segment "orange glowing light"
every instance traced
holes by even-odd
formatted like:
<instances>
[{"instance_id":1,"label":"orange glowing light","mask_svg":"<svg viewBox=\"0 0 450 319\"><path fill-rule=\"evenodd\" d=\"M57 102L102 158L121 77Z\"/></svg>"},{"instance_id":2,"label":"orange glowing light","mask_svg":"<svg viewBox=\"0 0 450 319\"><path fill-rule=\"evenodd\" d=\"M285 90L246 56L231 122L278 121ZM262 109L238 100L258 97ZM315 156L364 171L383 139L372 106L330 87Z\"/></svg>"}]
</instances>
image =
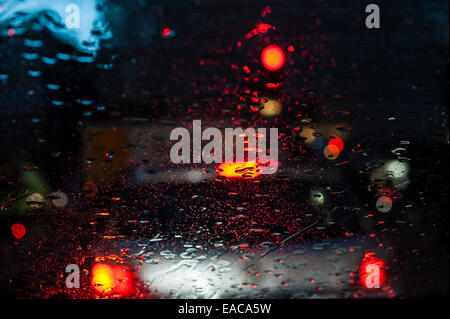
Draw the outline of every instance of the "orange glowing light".
<instances>
[{"instance_id":1,"label":"orange glowing light","mask_svg":"<svg viewBox=\"0 0 450 319\"><path fill-rule=\"evenodd\" d=\"M91 283L95 290L99 293L106 296L113 295L118 295L121 297L126 297L131 295L135 293L135 277L133 273L129 271L124 270L122 266L106 264L104 263L98 263L93 266L92 270L92 274Z\"/></svg>"},{"instance_id":2,"label":"orange glowing light","mask_svg":"<svg viewBox=\"0 0 450 319\"><path fill-rule=\"evenodd\" d=\"M279 47L275 45L271 45L267 47L262 51L261 58L262 62L265 68L270 71L275 71L280 69L285 63L285 55L282 49Z\"/></svg>"},{"instance_id":3,"label":"orange glowing light","mask_svg":"<svg viewBox=\"0 0 450 319\"><path fill-rule=\"evenodd\" d=\"M25 236L26 232L26 230L25 226L19 223L18 223L11 225L11 231L13 235L16 239L19 239Z\"/></svg>"},{"instance_id":4,"label":"orange glowing light","mask_svg":"<svg viewBox=\"0 0 450 319\"><path fill-rule=\"evenodd\" d=\"M255 162L247 162L243 163L221 163L217 169L218 174L225 177L232 178L244 178L251 179L256 177L260 175L260 171L259 164Z\"/></svg>"},{"instance_id":5,"label":"orange glowing light","mask_svg":"<svg viewBox=\"0 0 450 319\"><path fill-rule=\"evenodd\" d=\"M333 145L327 145L325 148L323 153L326 158L330 160L334 160L338 158L340 154L339 149L337 146Z\"/></svg>"},{"instance_id":6,"label":"orange glowing light","mask_svg":"<svg viewBox=\"0 0 450 319\"><path fill-rule=\"evenodd\" d=\"M340 153L339 148L339 147L333 144L332 144L328 145L328 146L330 153L334 154L338 154Z\"/></svg>"},{"instance_id":7,"label":"orange glowing light","mask_svg":"<svg viewBox=\"0 0 450 319\"><path fill-rule=\"evenodd\" d=\"M362 286L367 289L377 289L382 287L386 281L386 277L385 266L384 262L380 258L374 257L374 253L367 253L364 258L361 264L360 271L360 278Z\"/></svg>"}]
</instances>

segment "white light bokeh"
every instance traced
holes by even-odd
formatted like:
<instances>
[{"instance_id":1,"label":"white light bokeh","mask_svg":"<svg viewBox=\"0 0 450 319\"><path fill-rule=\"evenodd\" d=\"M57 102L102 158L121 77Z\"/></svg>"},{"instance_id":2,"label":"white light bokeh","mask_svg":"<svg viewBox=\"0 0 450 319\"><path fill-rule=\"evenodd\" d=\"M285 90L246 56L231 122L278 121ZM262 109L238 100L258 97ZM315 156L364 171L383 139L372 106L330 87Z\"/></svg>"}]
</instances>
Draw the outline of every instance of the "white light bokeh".
<instances>
[{"instance_id":1,"label":"white light bokeh","mask_svg":"<svg viewBox=\"0 0 450 319\"><path fill-rule=\"evenodd\" d=\"M409 167L408 163L404 162L401 162L397 160L392 160L386 163L385 162L384 168L386 173L391 175L395 179L400 179L406 177L409 171Z\"/></svg>"}]
</instances>

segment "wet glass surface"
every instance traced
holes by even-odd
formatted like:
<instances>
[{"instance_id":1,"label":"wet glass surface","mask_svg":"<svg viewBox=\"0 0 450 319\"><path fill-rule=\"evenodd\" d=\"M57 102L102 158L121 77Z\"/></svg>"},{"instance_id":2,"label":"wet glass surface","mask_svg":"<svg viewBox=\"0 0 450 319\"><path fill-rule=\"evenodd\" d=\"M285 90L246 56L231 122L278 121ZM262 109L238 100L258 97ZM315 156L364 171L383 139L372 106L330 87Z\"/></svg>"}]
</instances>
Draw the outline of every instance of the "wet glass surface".
<instances>
[{"instance_id":1,"label":"wet glass surface","mask_svg":"<svg viewBox=\"0 0 450 319\"><path fill-rule=\"evenodd\" d=\"M117 1L0 1L0 150L0 298L378 298L448 295L448 31L448 2L399 1L382 6L382 27L377 30L364 28L365 4L349 1ZM174 164L170 157L172 130L180 126L191 131L194 120L201 120L202 128L278 128L278 171L274 174L262 174L256 162L228 166L214 163ZM73 2L80 6L80 28L67 28L65 7ZM263 49L275 44L285 56L279 70L269 70L280 61L276 55L261 62ZM72 290L66 286L68 264L79 268L80 287ZM372 283L373 267L377 269L379 287Z\"/></svg>"}]
</instances>

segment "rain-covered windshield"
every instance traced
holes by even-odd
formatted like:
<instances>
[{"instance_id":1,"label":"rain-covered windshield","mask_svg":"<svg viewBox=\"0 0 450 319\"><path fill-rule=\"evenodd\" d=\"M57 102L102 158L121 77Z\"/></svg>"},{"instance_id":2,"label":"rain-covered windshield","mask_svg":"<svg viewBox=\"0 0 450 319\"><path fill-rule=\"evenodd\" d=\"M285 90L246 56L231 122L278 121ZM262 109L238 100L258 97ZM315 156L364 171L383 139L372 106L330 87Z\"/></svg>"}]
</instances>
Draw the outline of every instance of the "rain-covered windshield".
<instances>
[{"instance_id":1,"label":"rain-covered windshield","mask_svg":"<svg viewBox=\"0 0 450 319\"><path fill-rule=\"evenodd\" d=\"M74 0L0 0L0 298L389 298L448 294L448 35L448 1L399 1L380 5L381 25L367 20L366 3L349 1L177 0L164 1Z\"/></svg>"}]
</instances>

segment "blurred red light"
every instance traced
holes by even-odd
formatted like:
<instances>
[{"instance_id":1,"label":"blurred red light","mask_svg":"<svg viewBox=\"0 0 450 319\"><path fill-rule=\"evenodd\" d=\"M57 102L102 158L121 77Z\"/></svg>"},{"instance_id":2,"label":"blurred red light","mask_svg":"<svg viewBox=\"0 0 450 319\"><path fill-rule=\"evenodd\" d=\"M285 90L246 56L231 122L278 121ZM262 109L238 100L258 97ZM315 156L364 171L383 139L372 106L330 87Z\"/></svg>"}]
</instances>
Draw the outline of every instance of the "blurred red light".
<instances>
[{"instance_id":1,"label":"blurred red light","mask_svg":"<svg viewBox=\"0 0 450 319\"><path fill-rule=\"evenodd\" d=\"M333 138L329 141L328 146L333 146L337 149L338 153L341 153L343 151L344 147L344 142L341 138L337 137L336 137L334 138Z\"/></svg>"},{"instance_id":2,"label":"blurred red light","mask_svg":"<svg viewBox=\"0 0 450 319\"><path fill-rule=\"evenodd\" d=\"M282 49L279 47L275 45L271 45L267 47L262 51L261 58L262 62L265 68L270 71L276 71L280 69L285 63L285 55Z\"/></svg>"},{"instance_id":3,"label":"blurred red light","mask_svg":"<svg viewBox=\"0 0 450 319\"><path fill-rule=\"evenodd\" d=\"M11 225L11 231L13 235L16 239L19 239L25 236L26 232L26 230L25 226L19 223L18 223Z\"/></svg>"},{"instance_id":4,"label":"blurred red light","mask_svg":"<svg viewBox=\"0 0 450 319\"><path fill-rule=\"evenodd\" d=\"M168 38L174 35L174 31L167 27L165 27L161 32L161 37L166 38Z\"/></svg>"}]
</instances>

